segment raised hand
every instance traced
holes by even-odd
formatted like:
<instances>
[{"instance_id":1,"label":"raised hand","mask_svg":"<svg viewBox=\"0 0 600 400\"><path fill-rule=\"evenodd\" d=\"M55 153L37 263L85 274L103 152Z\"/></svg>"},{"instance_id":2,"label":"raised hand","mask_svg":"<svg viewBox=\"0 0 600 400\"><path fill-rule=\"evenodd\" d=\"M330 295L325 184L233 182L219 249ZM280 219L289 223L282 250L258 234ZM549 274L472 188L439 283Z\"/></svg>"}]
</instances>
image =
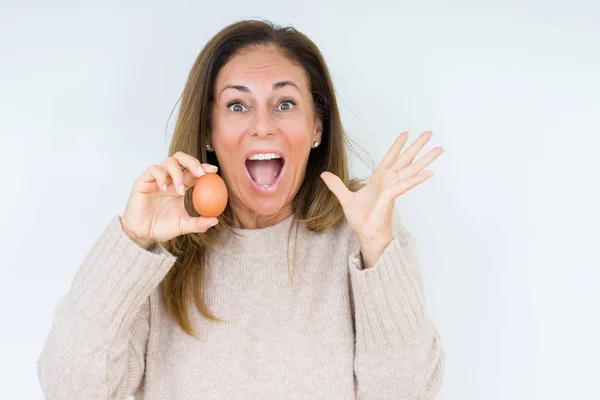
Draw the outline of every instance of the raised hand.
<instances>
[{"instance_id":1,"label":"raised hand","mask_svg":"<svg viewBox=\"0 0 600 400\"><path fill-rule=\"evenodd\" d=\"M142 247L148 249L155 244L165 242L180 235L195 232L204 232L217 223L218 218L191 217L184 208L184 197L186 190L195 184L198 179L206 173L217 173L217 167L209 164L201 164L197 158L182 152L177 152L159 164L151 165L144 172L135 182L124 212L120 218L123 229L132 240Z\"/></svg>"},{"instance_id":2,"label":"raised hand","mask_svg":"<svg viewBox=\"0 0 600 400\"><path fill-rule=\"evenodd\" d=\"M445 151L440 147L435 147L424 156L415 162L413 161L419 152L434 134L430 131L424 131L403 153L399 154L409 138L406 130L400 134L386 154L366 185L356 192L350 191L337 176L329 172L322 172L321 177L340 202L350 227L357 235L363 246L380 247L382 243L389 243L392 239L392 227L391 222L392 212L396 198L427 179L434 174L431 170L420 172Z\"/></svg>"}]
</instances>

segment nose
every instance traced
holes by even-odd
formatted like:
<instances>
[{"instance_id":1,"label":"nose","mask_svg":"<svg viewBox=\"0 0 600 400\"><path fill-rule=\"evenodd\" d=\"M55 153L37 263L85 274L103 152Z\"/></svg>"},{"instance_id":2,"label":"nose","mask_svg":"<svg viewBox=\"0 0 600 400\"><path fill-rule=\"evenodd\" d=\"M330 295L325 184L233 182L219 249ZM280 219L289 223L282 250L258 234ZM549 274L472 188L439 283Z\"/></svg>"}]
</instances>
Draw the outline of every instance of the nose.
<instances>
[{"instance_id":1,"label":"nose","mask_svg":"<svg viewBox=\"0 0 600 400\"><path fill-rule=\"evenodd\" d=\"M253 127L251 133L261 138L265 138L269 136L274 134L276 128L274 119L267 107L258 107L255 114Z\"/></svg>"}]
</instances>

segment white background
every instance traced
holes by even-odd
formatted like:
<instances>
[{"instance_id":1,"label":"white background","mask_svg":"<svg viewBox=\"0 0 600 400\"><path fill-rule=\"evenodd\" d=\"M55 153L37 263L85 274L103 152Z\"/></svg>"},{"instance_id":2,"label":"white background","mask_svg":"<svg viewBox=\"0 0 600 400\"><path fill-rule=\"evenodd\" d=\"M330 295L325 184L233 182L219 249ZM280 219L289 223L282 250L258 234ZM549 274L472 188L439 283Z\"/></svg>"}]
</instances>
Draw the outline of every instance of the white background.
<instances>
[{"instance_id":1,"label":"white background","mask_svg":"<svg viewBox=\"0 0 600 400\"><path fill-rule=\"evenodd\" d=\"M280 24L293 24L319 45L331 69L348 133L368 150L377 164L398 133L409 129L411 142L426 128L436 132L422 154L438 144L447 151L431 165L436 175L399 198L396 205L417 242L426 289L428 311L440 330L447 358L444 381L439 400L578 399L600 398L597 382L600 373L599 270L599 228L600 6L595 1L399 2L275 2L230 0L207 2L140 2L89 5L51 2L0 3L0 99L1 235L2 267L0 354L3 398L42 399L34 367L51 325L53 312L89 247L115 214L122 213L133 182L149 164L160 162L166 155L176 113L169 119L197 54L209 38L226 25L242 18L266 18ZM363 176L367 168L355 162L352 169Z\"/></svg>"}]
</instances>

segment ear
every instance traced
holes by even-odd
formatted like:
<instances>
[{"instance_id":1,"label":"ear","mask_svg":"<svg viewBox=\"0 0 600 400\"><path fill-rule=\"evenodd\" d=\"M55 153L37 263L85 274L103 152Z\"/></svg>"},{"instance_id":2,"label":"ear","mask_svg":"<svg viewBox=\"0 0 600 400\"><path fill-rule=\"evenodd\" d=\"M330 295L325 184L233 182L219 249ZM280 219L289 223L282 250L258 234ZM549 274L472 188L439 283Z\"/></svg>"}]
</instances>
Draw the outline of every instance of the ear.
<instances>
[{"instance_id":1,"label":"ear","mask_svg":"<svg viewBox=\"0 0 600 400\"><path fill-rule=\"evenodd\" d=\"M315 131L313 136L313 140L318 142L320 143L322 142L322 138L323 124L321 118L317 116L315 119Z\"/></svg>"}]
</instances>

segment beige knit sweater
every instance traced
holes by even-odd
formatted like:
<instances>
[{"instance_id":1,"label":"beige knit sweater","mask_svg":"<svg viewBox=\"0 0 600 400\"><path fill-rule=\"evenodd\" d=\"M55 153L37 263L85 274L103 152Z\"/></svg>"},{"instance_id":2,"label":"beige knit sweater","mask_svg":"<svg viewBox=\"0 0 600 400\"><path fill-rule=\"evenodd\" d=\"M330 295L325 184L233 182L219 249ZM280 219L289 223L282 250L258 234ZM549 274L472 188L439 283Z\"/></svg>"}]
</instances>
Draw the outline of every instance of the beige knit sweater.
<instances>
[{"instance_id":1,"label":"beige knit sweater","mask_svg":"<svg viewBox=\"0 0 600 400\"><path fill-rule=\"evenodd\" d=\"M358 240L345 221L323 233L310 232L300 224L293 287L290 282L286 260L286 246L292 216L277 224L261 229L234 229L245 236L228 235L224 246L210 251L208 256L205 294L210 310L227 323L207 321L192 307L192 322L200 340L187 336L169 316L161 294L162 280L176 259L160 245L148 250L140 248L122 231L119 215L115 216L88 253L80 266L69 291L58 304L51 329L37 363L38 375L46 399L123 399L134 393L136 399L154 400L178 399L434 399L439 390L444 372L444 353L438 331L426 313L424 290L413 237L403 226L394 211L394 239L374 266L363 270Z\"/></svg>"}]
</instances>

